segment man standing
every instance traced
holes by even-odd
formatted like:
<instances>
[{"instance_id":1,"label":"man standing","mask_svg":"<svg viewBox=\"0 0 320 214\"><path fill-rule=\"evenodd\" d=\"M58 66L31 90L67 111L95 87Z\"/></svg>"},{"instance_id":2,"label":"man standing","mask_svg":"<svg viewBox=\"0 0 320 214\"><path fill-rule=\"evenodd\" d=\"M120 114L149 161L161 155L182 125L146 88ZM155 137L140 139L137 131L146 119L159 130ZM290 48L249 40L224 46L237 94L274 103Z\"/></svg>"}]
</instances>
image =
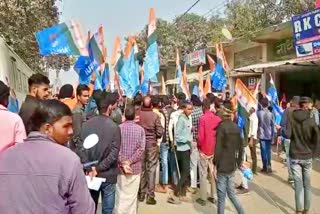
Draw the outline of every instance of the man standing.
<instances>
[{"instance_id":1,"label":"man standing","mask_svg":"<svg viewBox=\"0 0 320 214\"><path fill-rule=\"evenodd\" d=\"M233 179L235 170L241 166L243 149L243 140L241 137L240 129L233 121L233 112L231 106L225 106L223 116L223 122L221 122L217 129L217 140L215 149L214 162L215 166L216 164L217 176L216 174L217 180L218 204L217 206L218 214L224 214L226 193L236 209L238 214L244 214L244 211L236 197L234 193L234 184Z\"/></svg>"},{"instance_id":2,"label":"man standing","mask_svg":"<svg viewBox=\"0 0 320 214\"><path fill-rule=\"evenodd\" d=\"M175 111L174 110L170 103L168 96L162 96L162 101L164 105L160 112L163 114L165 119L164 132L160 146L160 155L161 167L160 185L156 187L156 191L159 192L164 193L168 192L166 186L168 185L169 175L169 171L168 173L169 167L169 163L168 165L169 159L169 151L170 145L169 134L168 130L170 117L171 113Z\"/></svg>"},{"instance_id":3,"label":"man standing","mask_svg":"<svg viewBox=\"0 0 320 214\"><path fill-rule=\"evenodd\" d=\"M115 214L121 214L125 213L136 214L137 212L137 196L139 188L140 180L140 176L142 168L142 163L144 155L145 147L145 132L143 128L138 125L134 123L135 115L135 110L133 105L127 105L125 111L125 117L126 121L120 125L121 133L121 145L119 155L119 163L121 168L121 172L118 176L116 191Z\"/></svg>"},{"instance_id":4,"label":"man standing","mask_svg":"<svg viewBox=\"0 0 320 214\"><path fill-rule=\"evenodd\" d=\"M300 108L295 110L288 115L289 124L288 131L287 135L290 140L290 149L291 169L293 174L293 178L295 187L295 192L296 214L305 214L309 212L311 204L311 181L312 162L312 158L319 155L319 142L320 136L319 129L314 119L315 118L310 117L310 113L308 107L311 101L311 99L307 97L301 97L299 104Z\"/></svg>"},{"instance_id":5,"label":"man standing","mask_svg":"<svg viewBox=\"0 0 320 214\"><path fill-rule=\"evenodd\" d=\"M154 190L155 192L156 173L157 165L159 157L159 152L158 154L159 149L157 145L157 139L161 138L163 134L163 128L160 122L160 118L157 114L153 112L152 108L151 99L149 96L144 97L142 107L141 107L139 123L138 124L144 128L146 136L146 146L145 155L143 163L139 193L139 201L142 203L147 195L147 199L146 203L150 205L156 205L155 195Z\"/></svg>"},{"instance_id":6,"label":"man standing","mask_svg":"<svg viewBox=\"0 0 320 214\"><path fill-rule=\"evenodd\" d=\"M292 113L295 109L299 108L299 99L301 99L297 96L294 96L290 103L290 107L288 107L284 112L281 121L280 125L281 127L281 131L280 129L282 140L284 147L286 155L286 162L288 170L288 182L293 184L294 182L291 168L290 151L290 140L288 136L289 120L288 121L289 114L293 114Z\"/></svg>"},{"instance_id":7,"label":"man standing","mask_svg":"<svg viewBox=\"0 0 320 214\"><path fill-rule=\"evenodd\" d=\"M215 183L213 175L213 168L214 170L213 161L216 142L216 130L221 121L220 117L217 116L210 111L210 107L211 103L209 99L205 99L203 102L203 109L204 115L200 119L199 124L198 141L198 145L200 157L200 162L199 166L200 172L200 198L196 200L200 205L205 206L207 199L207 187L208 171L209 173L209 181L211 186L210 191L211 189L211 194L208 200L215 204L214 194L215 192Z\"/></svg>"},{"instance_id":8,"label":"man standing","mask_svg":"<svg viewBox=\"0 0 320 214\"><path fill-rule=\"evenodd\" d=\"M249 112L250 116L249 117L249 135L248 133L249 140L248 138L250 153L251 153L252 163L252 171L255 175L257 172L257 158L256 149L257 137L259 121L257 116L256 109L255 107L252 107Z\"/></svg>"},{"instance_id":9,"label":"man standing","mask_svg":"<svg viewBox=\"0 0 320 214\"><path fill-rule=\"evenodd\" d=\"M176 137L177 155L177 161L179 165L180 173L180 177L178 183L175 188L173 195L172 192L168 200L169 203L178 204L182 203L180 201L187 202L191 202L191 200L186 196L188 184L188 178L190 174L190 155L191 145L193 140L192 131L192 124L191 120L189 116L191 115L192 111L192 104L186 102L182 105L183 113L179 117L176 127L176 131L175 133Z\"/></svg>"},{"instance_id":10,"label":"man standing","mask_svg":"<svg viewBox=\"0 0 320 214\"><path fill-rule=\"evenodd\" d=\"M22 119L27 132L28 134L28 122L33 113L38 105L38 100L40 100L47 99L49 95L49 85L50 83L49 78L39 73L36 74L33 74L28 80L29 93L26 97L24 102L21 107L19 114Z\"/></svg>"},{"instance_id":11,"label":"man standing","mask_svg":"<svg viewBox=\"0 0 320 214\"><path fill-rule=\"evenodd\" d=\"M103 92L98 103L98 108L100 115L94 117L83 124L80 136L81 136L82 141L90 135L94 134L98 136L99 141L94 147L86 151L86 158L81 161L85 163L87 162L98 161L97 165L93 167L89 174L92 177L98 177L105 178L107 182L103 182L98 192L91 189L90 193L97 207L100 191L102 194L102 214L112 214L113 212L115 201L115 189L119 170L118 167L118 155L119 153L121 140L120 129L110 118L112 107L115 103L109 93Z\"/></svg>"},{"instance_id":12,"label":"man standing","mask_svg":"<svg viewBox=\"0 0 320 214\"><path fill-rule=\"evenodd\" d=\"M81 155L77 153L79 152L80 136L82 125L86 120L85 107L87 105L89 98L89 94L90 88L86 85L82 84L77 87L77 104L73 110L72 111L73 115L72 120L73 118L73 127L74 135L71 141L70 142L70 149L74 151L79 155Z\"/></svg>"},{"instance_id":13,"label":"man standing","mask_svg":"<svg viewBox=\"0 0 320 214\"><path fill-rule=\"evenodd\" d=\"M7 107L9 102L10 90L8 86L6 85L1 81L0 82L0 119L2 122L0 125L0 131L1 135L0 140L0 151L4 149L13 143L18 143L23 142L23 141L26 137L26 133L24 125L22 119L16 114L9 111L8 111Z\"/></svg>"},{"instance_id":14,"label":"man standing","mask_svg":"<svg viewBox=\"0 0 320 214\"><path fill-rule=\"evenodd\" d=\"M261 172L269 173L272 173L271 162L271 145L274 134L274 118L272 114L269 110L268 108L269 104L269 100L267 98L263 98L260 103L262 107L262 108L258 113L259 126L258 127L258 134L260 141L261 155L263 166L263 170L262 168Z\"/></svg>"},{"instance_id":15,"label":"man standing","mask_svg":"<svg viewBox=\"0 0 320 214\"><path fill-rule=\"evenodd\" d=\"M191 179L190 188L188 188L188 191L194 194L195 194L197 189L198 165L199 160L198 143L198 130L200 117L201 117L203 113L201 100L200 100L198 96L194 95L191 96L191 101L193 105L193 108L191 116L192 121L193 135L192 150L191 148L190 166L191 170L190 171L190 177Z\"/></svg>"}]
</instances>

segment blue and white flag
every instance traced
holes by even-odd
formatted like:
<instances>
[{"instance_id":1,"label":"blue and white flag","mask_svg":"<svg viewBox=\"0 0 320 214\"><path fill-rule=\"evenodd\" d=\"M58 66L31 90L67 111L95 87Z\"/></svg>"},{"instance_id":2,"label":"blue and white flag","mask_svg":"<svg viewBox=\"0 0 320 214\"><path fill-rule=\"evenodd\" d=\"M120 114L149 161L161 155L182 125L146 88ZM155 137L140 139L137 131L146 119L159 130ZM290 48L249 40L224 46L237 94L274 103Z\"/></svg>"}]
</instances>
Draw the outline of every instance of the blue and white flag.
<instances>
[{"instance_id":1,"label":"blue and white flag","mask_svg":"<svg viewBox=\"0 0 320 214\"><path fill-rule=\"evenodd\" d=\"M212 87L219 91L221 91L226 87L227 83L227 81L224 69L223 69L222 65L218 64L216 64L215 67L214 72L211 73L211 83Z\"/></svg>"},{"instance_id":2,"label":"blue and white flag","mask_svg":"<svg viewBox=\"0 0 320 214\"><path fill-rule=\"evenodd\" d=\"M86 56L80 56L76 62L74 66L74 70L76 71L79 76L79 84L84 84L88 85L90 82L91 76L93 72L97 70L99 66L98 65L96 62L91 60L90 57Z\"/></svg>"},{"instance_id":3,"label":"blue and white flag","mask_svg":"<svg viewBox=\"0 0 320 214\"><path fill-rule=\"evenodd\" d=\"M283 109L279 106L279 101L277 91L275 85L275 84L271 75L270 73L270 87L268 89L268 98L271 103L273 109L273 113L275 118L275 123L279 126L282 118L283 113Z\"/></svg>"}]
</instances>

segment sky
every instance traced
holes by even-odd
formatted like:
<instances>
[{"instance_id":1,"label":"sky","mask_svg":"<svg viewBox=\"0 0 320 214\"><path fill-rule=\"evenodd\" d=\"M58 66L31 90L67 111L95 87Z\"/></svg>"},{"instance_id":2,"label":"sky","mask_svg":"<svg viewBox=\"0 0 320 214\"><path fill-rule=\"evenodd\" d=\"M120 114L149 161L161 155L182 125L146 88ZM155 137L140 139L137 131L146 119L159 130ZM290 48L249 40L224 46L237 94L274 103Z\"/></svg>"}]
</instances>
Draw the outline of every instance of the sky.
<instances>
[{"instance_id":1,"label":"sky","mask_svg":"<svg viewBox=\"0 0 320 214\"><path fill-rule=\"evenodd\" d=\"M113 44L115 39L118 35L122 38L129 35L134 35L140 32L148 22L149 10L152 6L155 9L156 17L171 21L177 16L182 14L197 0L64 0L59 5L60 10L62 13L61 22L68 21L72 19L78 19L82 25L84 33L89 30L93 33L97 30L98 26L103 25L108 56L109 58L111 57ZM221 10L226 1L227 0L200 0L200 2L189 12L204 15L211 13L215 13ZM73 84L77 79L77 74L72 70L70 71L60 73L60 79L62 84L68 83Z\"/></svg>"}]
</instances>

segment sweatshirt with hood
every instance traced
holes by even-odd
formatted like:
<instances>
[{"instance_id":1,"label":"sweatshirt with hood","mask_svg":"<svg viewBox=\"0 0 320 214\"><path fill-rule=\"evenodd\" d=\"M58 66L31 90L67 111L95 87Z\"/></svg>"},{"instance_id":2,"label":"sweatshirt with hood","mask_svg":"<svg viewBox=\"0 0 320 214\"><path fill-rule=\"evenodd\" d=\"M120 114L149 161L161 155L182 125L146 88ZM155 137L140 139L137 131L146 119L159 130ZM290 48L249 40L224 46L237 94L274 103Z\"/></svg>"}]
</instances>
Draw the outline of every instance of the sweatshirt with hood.
<instances>
[{"instance_id":1,"label":"sweatshirt with hood","mask_svg":"<svg viewBox=\"0 0 320 214\"><path fill-rule=\"evenodd\" d=\"M287 134L289 139L291 140L290 147L290 159L306 160L312 158L319 153L319 146L320 134L319 129L314 119L310 117L310 112L306 110L302 109L296 109L290 115L290 112L288 116L290 127Z\"/></svg>"}]
</instances>

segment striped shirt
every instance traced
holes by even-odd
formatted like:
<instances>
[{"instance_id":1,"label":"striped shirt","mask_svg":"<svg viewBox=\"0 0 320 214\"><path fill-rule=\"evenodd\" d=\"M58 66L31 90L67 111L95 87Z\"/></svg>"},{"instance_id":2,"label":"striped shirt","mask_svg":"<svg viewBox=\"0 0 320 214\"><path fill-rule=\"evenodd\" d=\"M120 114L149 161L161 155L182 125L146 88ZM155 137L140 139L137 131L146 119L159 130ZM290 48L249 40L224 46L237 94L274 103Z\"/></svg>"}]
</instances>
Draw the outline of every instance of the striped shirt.
<instances>
[{"instance_id":1,"label":"striped shirt","mask_svg":"<svg viewBox=\"0 0 320 214\"><path fill-rule=\"evenodd\" d=\"M201 106L194 106L191 116L192 116L193 135L193 139L196 143L198 139L198 134L199 120L202 115L203 115L203 111Z\"/></svg>"},{"instance_id":2,"label":"striped shirt","mask_svg":"<svg viewBox=\"0 0 320 214\"><path fill-rule=\"evenodd\" d=\"M125 161L129 161L131 163L131 167L134 175L140 174L142 170L142 165L143 157L146 145L145 137L145 133L144 129L132 121L126 121L119 126L121 131L121 145L119 155L119 162L121 163Z\"/></svg>"}]
</instances>

